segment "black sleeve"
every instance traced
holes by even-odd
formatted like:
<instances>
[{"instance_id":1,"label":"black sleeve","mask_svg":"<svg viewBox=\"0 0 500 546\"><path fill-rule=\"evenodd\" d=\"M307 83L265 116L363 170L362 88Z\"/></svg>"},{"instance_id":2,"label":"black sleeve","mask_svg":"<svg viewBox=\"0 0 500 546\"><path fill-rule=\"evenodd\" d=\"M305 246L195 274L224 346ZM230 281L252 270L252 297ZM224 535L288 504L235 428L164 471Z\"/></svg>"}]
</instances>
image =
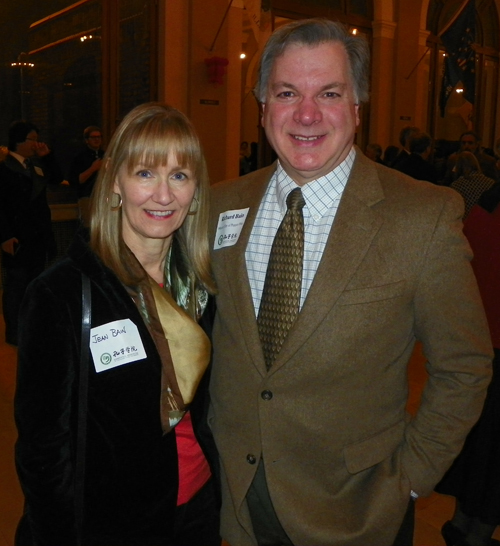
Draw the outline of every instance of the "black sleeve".
<instances>
[{"instance_id":1,"label":"black sleeve","mask_svg":"<svg viewBox=\"0 0 500 546\"><path fill-rule=\"evenodd\" d=\"M17 470L26 501L27 517L36 546L66 546L76 543L74 500L74 449L76 424L74 415L77 361L79 363L79 341L76 336L82 326L74 324L67 303L56 297L45 283L39 279L29 286L21 309L20 324L18 375L14 407L18 434L15 456Z\"/></svg>"}]
</instances>

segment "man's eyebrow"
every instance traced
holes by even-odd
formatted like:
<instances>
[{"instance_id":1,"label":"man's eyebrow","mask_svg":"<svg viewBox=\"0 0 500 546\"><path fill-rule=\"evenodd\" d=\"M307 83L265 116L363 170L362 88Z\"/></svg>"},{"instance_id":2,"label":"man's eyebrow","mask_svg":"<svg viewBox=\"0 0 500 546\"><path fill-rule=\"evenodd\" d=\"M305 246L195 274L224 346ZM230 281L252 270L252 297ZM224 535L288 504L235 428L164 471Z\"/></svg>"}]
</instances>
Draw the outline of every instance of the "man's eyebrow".
<instances>
[{"instance_id":1,"label":"man's eyebrow","mask_svg":"<svg viewBox=\"0 0 500 546\"><path fill-rule=\"evenodd\" d=\"M320 88L320 92L326 91L330 89L337 89L339 88L343 90L347 87L347 83L335 81L325 85ZM276 82L270 87L274 90L281 88L293 90L297 90L297 88L294 84L283 81L279 81L281 82Z\"/></svg>"}]
</instances>

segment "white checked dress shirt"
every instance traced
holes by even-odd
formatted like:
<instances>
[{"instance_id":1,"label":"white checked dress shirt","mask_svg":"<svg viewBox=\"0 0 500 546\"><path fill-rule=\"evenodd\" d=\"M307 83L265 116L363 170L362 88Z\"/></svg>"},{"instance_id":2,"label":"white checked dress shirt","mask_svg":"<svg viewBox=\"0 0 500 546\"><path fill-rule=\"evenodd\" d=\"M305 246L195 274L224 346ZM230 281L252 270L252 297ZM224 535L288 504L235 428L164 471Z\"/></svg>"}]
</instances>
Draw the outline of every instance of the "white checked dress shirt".
<instances>
[{"instance_id":1,"label":"white checked dress shirt","mask_svg":"<svg viewBox=\"0 0 500 546\"><path fill-rule=\"evenodd\" d=\"M304 261L300 308L302 307L319 265L335 216L341 197L351 171L356 153L352 147L345 160L327 175L310 182L301 187L306 204L303 209L304 223ZM277 168L271 179L260 205L245 253L248 274L256 316L258 315L269 257L275 235L286 212L286 198L288 193L299 186L289 177L279 162Z\"/></svg>"}]
</instances>

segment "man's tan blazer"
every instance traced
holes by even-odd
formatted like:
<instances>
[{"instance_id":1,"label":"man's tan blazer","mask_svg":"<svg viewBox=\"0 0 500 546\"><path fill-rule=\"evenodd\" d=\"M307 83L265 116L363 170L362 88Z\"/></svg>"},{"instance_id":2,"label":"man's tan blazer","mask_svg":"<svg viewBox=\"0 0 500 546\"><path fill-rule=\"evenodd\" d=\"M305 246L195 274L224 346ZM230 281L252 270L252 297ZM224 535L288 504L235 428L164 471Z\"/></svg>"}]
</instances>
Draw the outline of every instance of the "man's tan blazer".
<instances>
[{"instance_id":1,"label":"man's tan blazer","mask_svg":"<svg viewBox=\"0 0 500 546\"><path fill-rule=\"evenodd\" d=\"M214 361L211 384L212 403L209 419L221 456L223 497L222 536L233 546L256 546L245 498L261 457L264 461L269 490L277 515L295 546L391 546L409 502L411 489L420 495L428 495L461 448L468 431L480 414L491 372L491 342L470 262L470 249L462 233L461 216L463 212L461 197L450 189L416 181L400 173L369 161L357 148L355 163L343 194L321 262L302 309L270 372L266 372L246 269L245 250L260 202L276 165L213 187L210 239L212 249L220 212L250 208L237 244L212 251L213 266L219 291L213 337ZM406 410L408 391L407 365L416 340L421 340L427 358L429 377L417 415L411 419Z\"/></svg>"}]
</instances>

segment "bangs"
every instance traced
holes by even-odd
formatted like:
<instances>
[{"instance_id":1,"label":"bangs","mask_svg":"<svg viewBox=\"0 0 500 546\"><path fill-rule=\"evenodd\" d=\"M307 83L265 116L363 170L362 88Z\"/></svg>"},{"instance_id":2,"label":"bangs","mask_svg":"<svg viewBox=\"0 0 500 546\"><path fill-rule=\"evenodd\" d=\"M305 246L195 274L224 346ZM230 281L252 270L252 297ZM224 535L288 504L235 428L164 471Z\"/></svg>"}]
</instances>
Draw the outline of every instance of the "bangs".
<instances>
[{"instance_id":1,"label":"bangs","mask_svg":"<svg viewBox=\"0 0 500 546\"><path fill-rule=\"evenodd\" d=\"M123 160L127 166L129 173L139 164L150 167L166 166L170 157L175 157L178 166L182 168L188 168L199 177L201 158L201 150L199 141L192 128L183 118L175 116L166 117L162 115L144 120L134 126L130 126L123 140L128 143L125 147Z\"/></svg>"}]
</instances>

